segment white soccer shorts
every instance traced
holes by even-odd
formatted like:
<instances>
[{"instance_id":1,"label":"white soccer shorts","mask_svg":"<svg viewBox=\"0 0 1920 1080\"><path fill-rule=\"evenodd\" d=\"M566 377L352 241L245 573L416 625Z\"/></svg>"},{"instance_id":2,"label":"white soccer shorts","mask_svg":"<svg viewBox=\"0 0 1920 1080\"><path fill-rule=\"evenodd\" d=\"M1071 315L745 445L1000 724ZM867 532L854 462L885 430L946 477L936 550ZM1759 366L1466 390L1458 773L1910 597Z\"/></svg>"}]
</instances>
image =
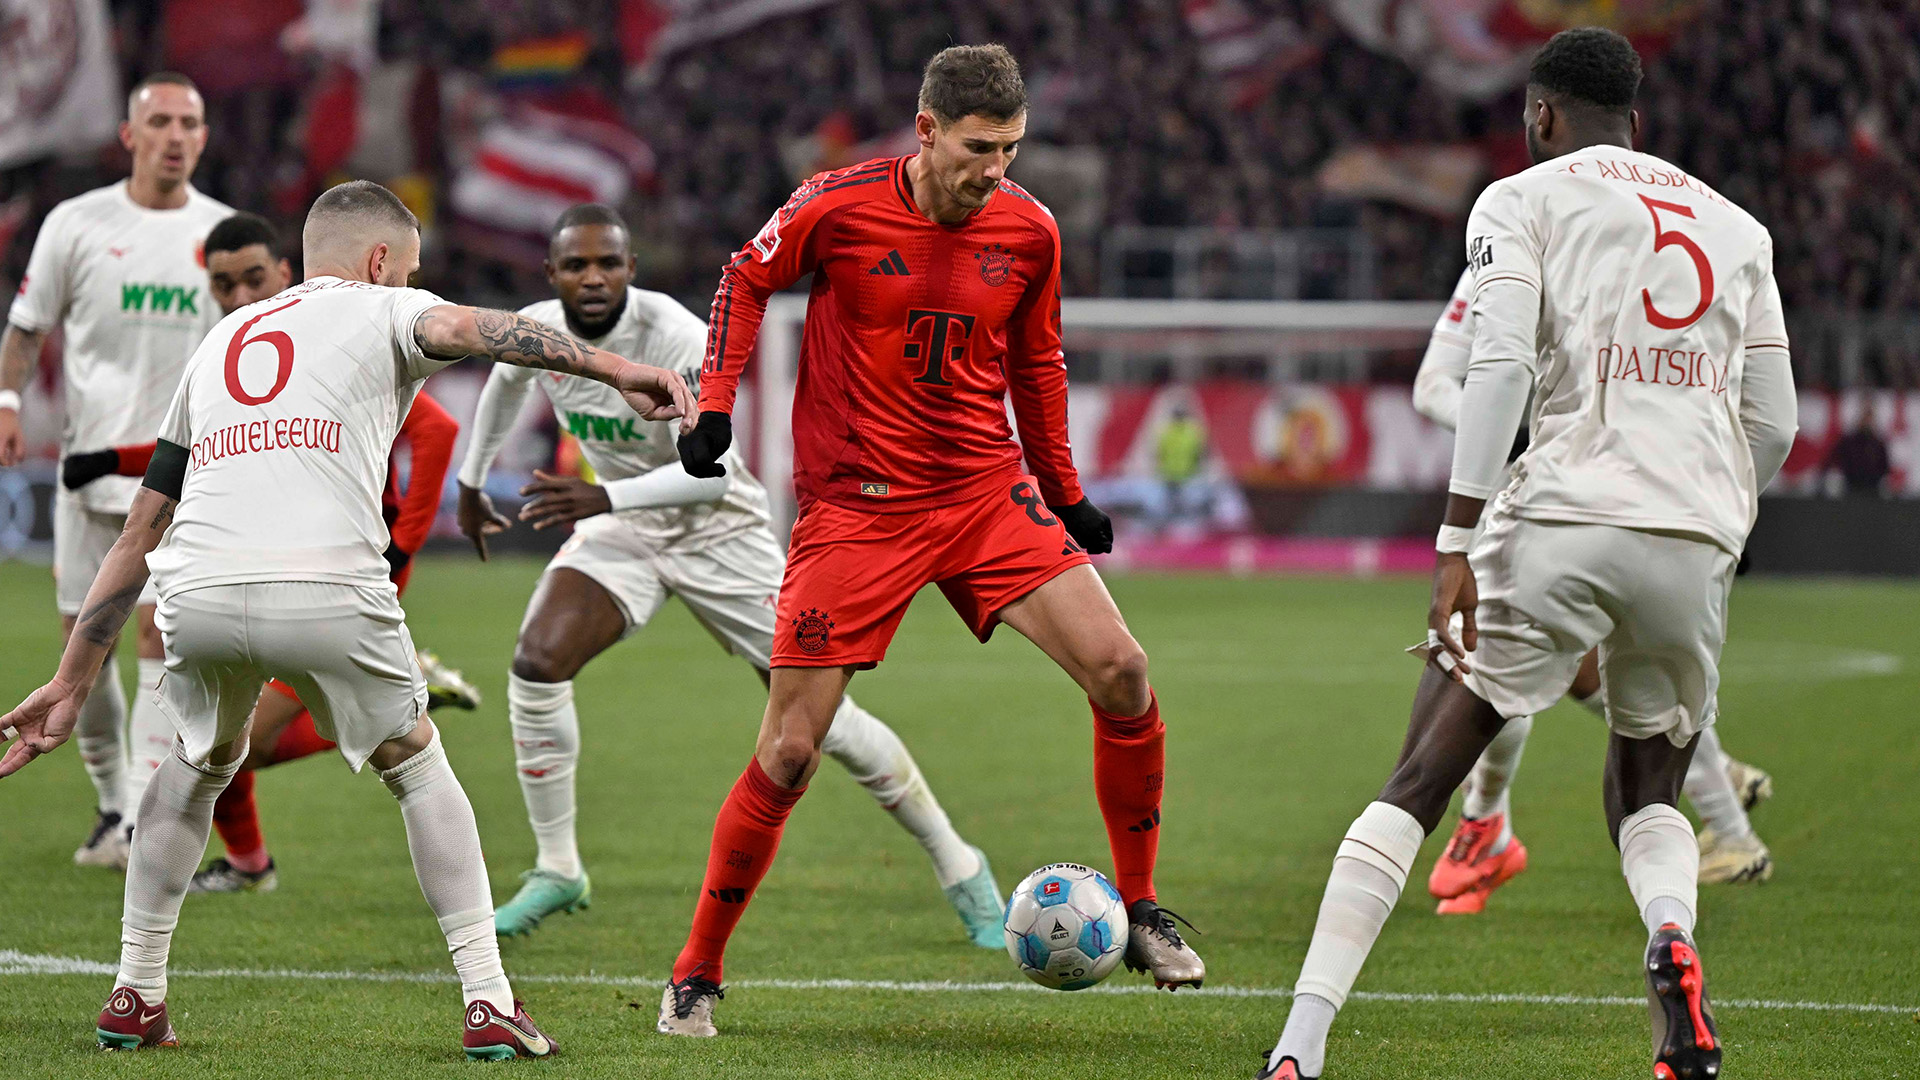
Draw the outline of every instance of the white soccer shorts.
<instances>
[{"instance_id":1,"label":"white soccer shorts","mask_svg":"<svg viewBox=\"0 0 1920 1080\"><path fill-rule=\"evenodd\" d=\"M671 596L678 596L725 649L764 670L769 667L778 591L784 574L785 554L769 527L751 527L715 540L700 541L681 547L660 544L658 538L634 528L617 515L604 514L576 522L573 534L549 564L549 569L565 567L584 574L606 589L623 611L629 635L647 624Z\"/></svg>"},{"instance_id":2,"label":"white soccer shorts","mask_svg":"<svg viewBox=\"0 0 1920 1080\"><path fill-rule=\"evenodd\" d=\"M126 515L90 510L77 495L59 485L54 496L54 568L57 609L62 616L77 616L83 608L85 598L108 553L123 531ZM156 603L157 593L151 577L137 600L142 606Z\"/></svg>"},{"instance_id":3,"label":"white soccer shorts","mask_svg":"<svg viewBox=\"0 0 1920 1080\"><path fill-rule=\"evenodd\" d=\"M1602 525L1523 520L1497 503L1469 557L1479 590L1478 647L1470 656L1466 685L1508 718L1541 713L1567 692L1583 655L1597 644L1610 730L1634 740L1662 735L1682 747L1714 719L1719 657L1725 640L1727 603L1737 559L1725 550L1702 539Z\"/></svg>"},{"instance_id":4,"label":"white soccer shorts","mask_svg":"<svg viewBox=\"0 0 1920 1080\"><path fill-rule=\"evenodd\" d=\"M242 734L266 679L276 677L291 686L312 715L319 733L335 742L349 766L357 772L380 743L409 733L426 708L427 686L393 588L295 581L218 585L184 591L163 598L156 615L165 646L166 673L159 689L160 704L179 731L189 763L205 763L212 749Z\"/></svg>"}]
</instances>

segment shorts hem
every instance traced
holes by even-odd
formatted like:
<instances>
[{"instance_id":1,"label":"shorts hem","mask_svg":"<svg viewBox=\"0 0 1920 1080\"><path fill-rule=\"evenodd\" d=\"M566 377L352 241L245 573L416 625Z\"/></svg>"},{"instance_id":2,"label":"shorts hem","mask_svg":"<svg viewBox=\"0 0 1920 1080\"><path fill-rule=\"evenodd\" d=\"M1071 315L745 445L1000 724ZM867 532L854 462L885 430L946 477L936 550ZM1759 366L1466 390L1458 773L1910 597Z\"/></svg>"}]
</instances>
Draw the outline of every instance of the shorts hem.
<instances>
[{"instance_id":1,"label":"shorts hem","mask_svg":"<svg viewBox=\"0 0 1920 1080\"><path fill-rule=\"evenodd\" d=\"M987 643L1000 622L999 612L1031 594L1052 580L1079 566L1092 565L1091 558L1083 552L1078 554L1077 560L1064 561L1034 575L1008 591L1005 597L985 612L985 616L980 626L969 628L981 643Z\"/></svg>"},{"instance_id":2,"label":"shorts hem","mask_svg":"<svg viewBox=\"0 0 1920 1080\"><path fill-rule=\"evenodd\" d=\"M542 577L555 569L566 569L583 575L606 592L622 616L625 626L621 636L622 641L646 625L636 618L618 589L590 568L571 561L563 561L557 556L543 569Z\"/></svg>"},{"instance_id":3,"label":"shorts hem","mask_svg":"<svg viewBox=\"0 0 1920 1080\"><path fill-rule=\"evenodd\" d=\"M788 668L813 668L852 667L862 670L872 670L884 659L884 652L876 655L872 654L850 658L842 657L826 657L774 655L769 663L769 669Z\"/></svg>"}]
</instances>

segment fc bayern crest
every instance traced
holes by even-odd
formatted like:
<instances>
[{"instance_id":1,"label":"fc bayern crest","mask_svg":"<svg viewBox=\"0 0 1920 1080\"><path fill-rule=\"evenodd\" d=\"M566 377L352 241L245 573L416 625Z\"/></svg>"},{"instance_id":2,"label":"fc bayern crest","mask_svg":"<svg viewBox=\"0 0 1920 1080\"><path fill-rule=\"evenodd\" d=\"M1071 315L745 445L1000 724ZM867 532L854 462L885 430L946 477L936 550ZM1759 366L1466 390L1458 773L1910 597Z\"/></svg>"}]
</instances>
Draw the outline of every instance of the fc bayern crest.
<instances>
[{"instance_id":1,"label":"fc bayern crest","mask_svg":"<svg viewBox=\"0 0 1920 1080\"><path fill-rule=\"evenodd\" d=\"M808 608L792 620L798 646L805 654L818 654L826 648L834 623L822 610Z\"/></svg>"},{"instance_id":2,"label":"fc bayern crest","mask_svg":"<svg viewBox=\"0 0 1920 1080\"><path fill-rule=\"evenodd\" d=\"M1014 255L1003 245L995 243L988 245L975 255L983 283L991 287L997 287L1005 283L1014 264Z\"/></svg>"}]
</instances>

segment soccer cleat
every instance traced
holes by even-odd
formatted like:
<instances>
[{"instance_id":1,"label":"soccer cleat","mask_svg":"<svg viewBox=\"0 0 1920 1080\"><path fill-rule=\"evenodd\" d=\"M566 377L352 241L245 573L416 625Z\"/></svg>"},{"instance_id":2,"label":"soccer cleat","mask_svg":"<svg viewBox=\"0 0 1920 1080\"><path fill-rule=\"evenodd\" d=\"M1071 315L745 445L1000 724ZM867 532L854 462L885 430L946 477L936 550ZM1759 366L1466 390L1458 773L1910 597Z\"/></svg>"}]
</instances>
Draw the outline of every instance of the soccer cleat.
<instances>
[{"instance_id":1,"label":"soccer cleat","mask_svg":"<svg viewBox=\"0 0 1920 1080\"><path fill-rule=\"evenodd\" d=\"M123 816L120 812L98 811L95 824L85 842L74 852L73 860L76 865L105 867L122 870L126 868L129 855L131 828L123 825Z\"/></svg>"},{"instance_id":2,"label":"soccer cleat","mask_svg":"<svg viewBox=\"0 0 1920 1080\"><path fill-rule=\"evenodd\" d=\"M1528 850L1516 837L1510 837L1507 848L1499 854L1488 858L1495 872L1464 893L1440 900L1436 908L1437 914L1479 914L1484 911L1491 893L1528 867ZM1443 859L1435 868L1436 873L1447 860Z\"/></svg>"},{"instance_id":3,"label":"soccer cleat","mask_svg":"<svg viewBox=\"0 0 1920 1080\"><path fill-rule=\"evenodd\" d=\"M178 1039L168 1019L165 1001L149 1006L137 989L121 986L115 988L97 1019L96 1034L100 1050L129 1050L178 1046Z\"/></svg>"},{"instance_id":4,"label":"soccer cleat","mask_svg":"<svg viewBox=\"0 0 1920 1080\"><path fill-rule=\"evenodd\" d=\"M188 884L188 893L270 892L277 888L276 868L271 858L264 869L256 873L238 869L225 857L220 857L193 875Z\"/></svg>"},{"instance_id":5,"label":"soccer cleat","mask_svg":"<svg viewBox=\"0 0 1920 1080\"><path fill-rule=\"evenodd\" d=\"M1723 839L1710 830L1702 830L1699 836L1700 855L1698 881L1703 884L1737 883L1766 881L1772 876L1773 866L1768 848L1754 833L1739 839Z\"/></svg>"},{"instance_id":6,"label":"soccer cleat","mask_svg":"<svg viewBox=\"0 0 1920 1080\"><path fill-rule=\"evenodd\" d=\"M481 692L459 671L446 664L430 651L418 651L417 658L428 685L428 710L432 711L444 707L451 707L472 711L481 704Z\"/></svg>"},{"instance_id":7,"label":"soccer cleat","mask_svg":"<svg viewBox=\"0 0 1920 1080\"><path fill-rule=\"evenodd\" d=\"M1301 1072L1297 1061L1292 1055L1288 1055L1271 1062L1263 1056L1261 1069L1256 1072L1254 1080L1320 1080L1316 1077L1310 1077Z\"/></svg>"},{"instance_id":8,"label":"soccer cleat","mask_svg":"<svg viewBox=\"0 0 1920 1080\"><path fill-rule=\"evenodd\" d=\"M518 1057L535 1058L546 1057L557 1053L557 1044L541 1032L526 1013L523 1002L517 999L513 1003L515 1012L511 1017L502 1016L487 1000L477 999L466 1006L463 1040L464 1055L473 1060L508 1060Z\"/></svg>"},{"instance_id":9,"label":"soccer cleat","mask_svg":"<svg viewBox=\"0 0 1920 1080\"><path fill-rule=\"evenodd\" d=\"M980 860L980 868L975 875L944 889L945 895L956 911L970 940L979 947L999 950L1005 948L1004 918L1006 905L984 852L973 847Z\"/></svg>"},{"instance_id":10,"label":"soccer cleat","mask_svg":"<svg viewBox=\"0 0 1920 1080\"><path fill-rule=\"evenodd\" d=\"M1462 817L1446 850L1429 875L1429 891L1434 897L1444 900L1458 897L1484 886L1490 892L1527 868L1527 851L1516 837L1510 836L1506 847L1497 853L1492 849L1505 827L1505 814L1495 814L1478 820Z\"/></svg>"},{"instance_id":11,"label":"soccer cleat","mask_svg":"<svg viewBox=\"0 0 1920 1080\"><path fill-rule=\"evenodd\" d=\"M1722 1052L1707 995L1704 968L1689 936L1675 924L1667 923L1654 934L1646 952L1646 972L1655 1059L1653 1072L1656 1080L1713 1080L1719 1076Z\"/></svg>"},{"instance_id":12,"label":"soccer cleat","mask_svg":"<svg viewBox=\"0 0 1920 1080\"><path fill-rule=\"evenodd\" d=\"M1185 943L1175 924L1175 919L1192 929L1191 923L1152 900L1142 899L1134 902L1128 909L1129 931L1124 961L1129 971L1150 971L1158 988L1176 990L1182 986L1201 987L1205 976L1205 964L1193 949Z\"/></svg>"},{"instance_id":13,"label":"soccer cleat","mask_svg":"<svg viewBox=\"0 0 1920 1080\"><path fill-rule=\"evenodd\" d=\"M583 872L579 878L570 879L545 869L535 868L522 874L523 885L509 902L495 911L496 935L506 937L531 933L545 917L558 912L570 913L590 906L591 886L589 877Z\"/></svg>"},{"instance_id":14,"label":"soccer cleat","mask_svg":"<svg viewBox=\"0 0 1920 1080\"><path fill-rule=\"evenodd\" d=\"M722 986L695 975L691 975L683 980L670 982L664 990L656 1029L663 1034L708 1038L717 1036L717 1030L712 1019L715 1001L725 998Z\"/></svg>"},{"instance_id":15,"label":"soccer cleat","mask_svg":"<svg viewBox=\"0 0 1920 1080\"><path fill-rule=\"evenodd\" d=\"M1729 779L1739 796L1744 810L1751 811L1759 804L1771 798L1773 793L1773 778L1765 771L1743 762L1727 757L1726 770Z\"/></svg>"}]
</instances>

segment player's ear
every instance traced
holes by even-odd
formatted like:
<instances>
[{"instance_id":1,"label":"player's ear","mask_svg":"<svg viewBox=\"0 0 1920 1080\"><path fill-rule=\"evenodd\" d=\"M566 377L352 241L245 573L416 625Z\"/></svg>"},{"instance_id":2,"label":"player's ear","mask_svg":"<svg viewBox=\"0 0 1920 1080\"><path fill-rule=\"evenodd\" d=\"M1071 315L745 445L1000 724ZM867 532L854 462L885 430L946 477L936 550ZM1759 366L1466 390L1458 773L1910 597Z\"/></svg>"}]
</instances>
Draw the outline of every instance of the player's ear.
<instances>
[{"instance_id":1,"label":"player's ear","mask_svg":"<svg viewBox=\"0 0 1920 1080\"><path fill-rule=\"evenodd\" d=\"M130 121L122 120L118 127L118 137L121 144L129 153L133 151L132 128Z\"/></svg>"},{"instance_id":2,"label":"player's ear","mask_svg":"<svg viewBox=\"0 0 1920 1080\"><path fill-rule=\"evenodd\" d=\"M922 110L916 114L915 121L916 132L920 145L925 148L930 148L933 144L938 128L938 121L929 111Z\"/></svg>"},{"instance_id":3,"label":"player's ear","mask_svg":"<svg viewBox=\"0 0 1920 1080\"><path fill-rule=\"evenodd\" d=\"M369 283L380 284L383 279L383 274L389 254L388 245L383 242L373 246L369 253L367 267Z\"/></svg>"},{"instance_id":4,"label":"player's ear","mask_svg":"<svg viewBox=\"0 0 1920 1080\"><path fill-rule=\"evenodd\" d=\"M1640 111L1636 109L1631 109L1629 116L1630 136L1632 142L1637 143L1641 127L1641 116Z\"/></svg>"}]
</instances>

